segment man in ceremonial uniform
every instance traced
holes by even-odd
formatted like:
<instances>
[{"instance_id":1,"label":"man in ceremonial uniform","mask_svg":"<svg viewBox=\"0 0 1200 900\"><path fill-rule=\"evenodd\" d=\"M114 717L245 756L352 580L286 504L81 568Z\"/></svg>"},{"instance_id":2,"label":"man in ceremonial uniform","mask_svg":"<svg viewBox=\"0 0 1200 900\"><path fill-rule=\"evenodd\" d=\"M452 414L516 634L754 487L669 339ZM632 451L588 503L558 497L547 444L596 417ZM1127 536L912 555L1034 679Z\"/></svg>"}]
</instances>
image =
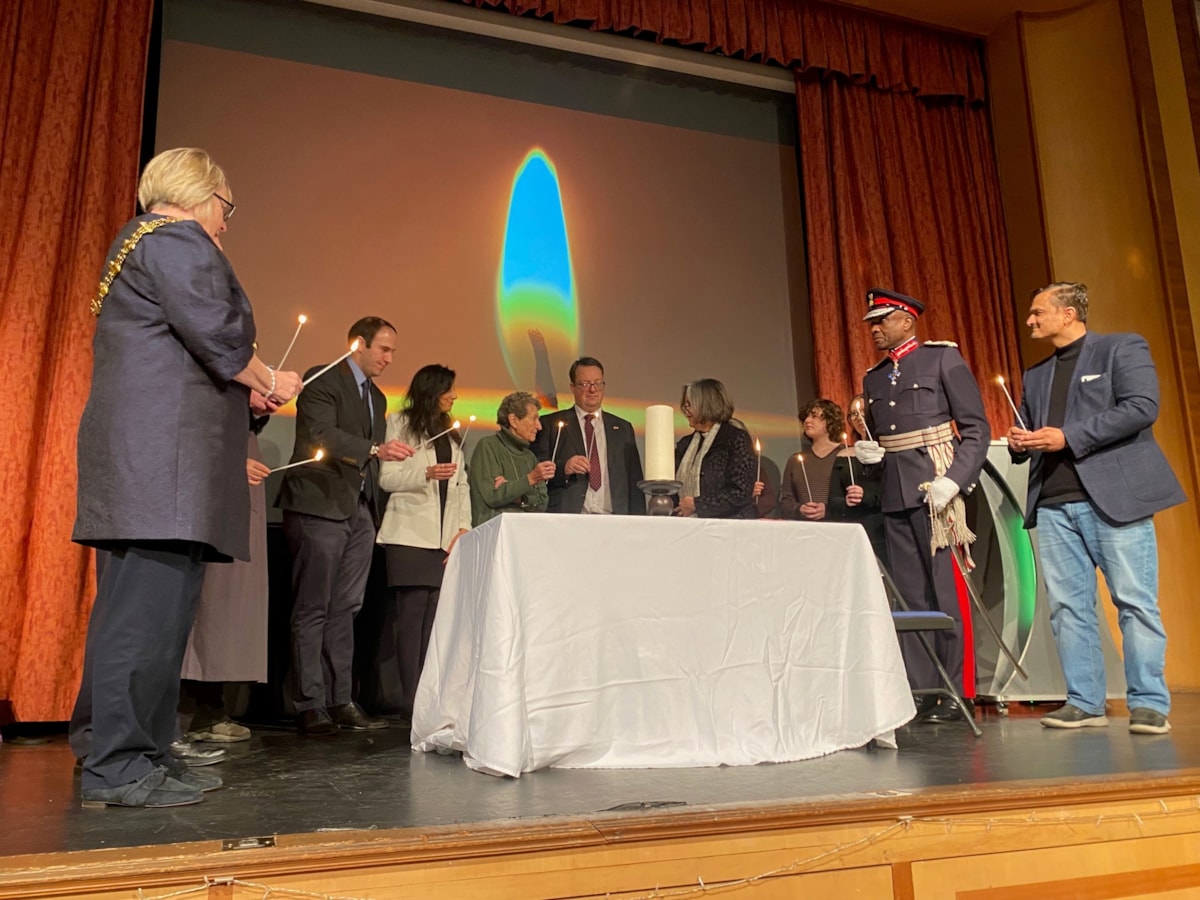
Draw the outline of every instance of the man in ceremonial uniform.
<instances>
[{"instance_id":1,"label":"man in ceremonial uniform","mask_svg":"<svg viewBox=\"0 0 1200 900\"><path fill-rule=\"evenodd\" d=\"M915 323L925 306L914 298L888 290L873 289L867 293L868 312L866 318L875 347L888 355L864 376L865 420L873 440L856 443L856 457L865 464L883 463L882 508L885 520L885 535L894 581L911 610L937 610L956 620L954 631L938 632L934 644L937 656L957 686L961 687L963 668L963 631L953 572L953 545L967 546L975 537L967 527L963 497L975 488L991 437L979 386L953 342L918 342ZM911 635L903 646L910 682L915 690L942 686L935 667ZM963 715L952 702L929 699L921 704L921 718L927 721L950 721Z\"/></svg>"}]
</instances>

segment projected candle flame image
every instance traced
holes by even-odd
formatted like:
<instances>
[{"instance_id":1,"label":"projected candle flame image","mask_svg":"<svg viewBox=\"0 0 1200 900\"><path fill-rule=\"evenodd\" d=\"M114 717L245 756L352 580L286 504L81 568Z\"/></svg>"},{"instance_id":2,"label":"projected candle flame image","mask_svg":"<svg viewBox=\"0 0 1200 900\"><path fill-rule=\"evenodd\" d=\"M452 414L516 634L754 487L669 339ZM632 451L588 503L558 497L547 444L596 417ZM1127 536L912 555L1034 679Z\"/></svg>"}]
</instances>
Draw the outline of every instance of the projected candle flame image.
<instances>
[{"instance_id":1,"label":"projected candle flame image","mask_svg":"<svg viewBox=\"0 0 1200 900\"><path fill-rule=\"evenodd\" d=\"M560 366L578 356L580 341L578 300L564 208L557 171L545 151L537 147L528 152L513 178L496 286L496 311L497 331L508 370L514 384L523 388L532 387L546 406L558 408L553 376L553 365Z\"/></svg>"}]
</instances>

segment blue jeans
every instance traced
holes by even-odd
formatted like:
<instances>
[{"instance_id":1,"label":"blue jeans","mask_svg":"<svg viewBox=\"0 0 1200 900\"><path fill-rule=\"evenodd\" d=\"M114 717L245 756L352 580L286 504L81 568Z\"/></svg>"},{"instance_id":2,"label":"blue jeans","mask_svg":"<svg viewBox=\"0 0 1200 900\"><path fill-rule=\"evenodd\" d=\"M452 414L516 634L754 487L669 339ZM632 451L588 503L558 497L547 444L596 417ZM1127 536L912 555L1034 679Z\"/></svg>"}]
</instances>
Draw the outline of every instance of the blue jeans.
<instances>
[{"instance_id":1,"label":"blue jeans","mask_svg":"<svg viewBox=\"0 0 1200 900\"><path fill-rule=\"evenodd\" d=\"M1150 517L1128 524L1112 524L1101 517L1089 501L1079 501L1037 508L1038 542L1051 613L1051 624L1067 686L1067 701L1090 714L1102 715L1105 707L1106 681L1099 631L1096 567L1101 570L1118 613L1118 623L1122 634L1128 706L1153 709L1165 715L1169 712L1170 698L1164 677L1166 637L1157 603L1158 572L1156 534Z\"/></svg>"}]
</instances>

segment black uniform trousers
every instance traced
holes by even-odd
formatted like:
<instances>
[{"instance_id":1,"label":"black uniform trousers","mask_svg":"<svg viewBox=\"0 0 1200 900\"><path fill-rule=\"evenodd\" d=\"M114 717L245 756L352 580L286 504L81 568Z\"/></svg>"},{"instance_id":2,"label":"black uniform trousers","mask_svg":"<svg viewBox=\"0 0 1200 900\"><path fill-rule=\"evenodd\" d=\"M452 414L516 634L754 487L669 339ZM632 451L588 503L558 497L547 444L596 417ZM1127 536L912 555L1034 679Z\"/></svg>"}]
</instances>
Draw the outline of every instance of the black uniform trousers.
<instances>
[{"instance_id":1,"label":"black uniform trousers","mask_svg":"<svg viewBox=\"0 0 1200 900\"><path fill-rule=\"evenodd\" d=\"M363 605L377 531L366 497L361 495L355 512L344 522L286 510L283 515L283 525L292 561L292 582L294 602L291 617L293 682L292 700L297 713L347 704L353 699L354 618Z\"/></svg>"},{"instance_id":2,"label":"black uniform trousers","mask_svg":"<svg viewBox=\"0 0 1200 900\"><path fill-rule=\"evenodd\" d=\"M963 626L954 579L952 553L949 547L930 554L931 530L928 507L922 506L884 514L884 529L893 580L910 609L914 611L939 611L955 619L955 628L928 635L938 658L959 691L962 687L964 651L963 644ZM911 633L902 635L901 646L910 684L913 690L944 687L936 669L924 650L917 635Z\"/></svg>"},{"instance_id":3,"label":"black uniform trousers","mask_svg":"<svg viewBox=\"0 0 1200 900\"><path fill-rule=\"evenodd\" d=\"M137 781L168 761L170 745L175 738L181 667L204 578L203 545L189 541L139 542L101 554L102 565L98 565L98 592L88 626L81 686L70 723L70 744L77 757L83 758L82 788L87 789L115 788Z\"/></svg>"}]
</instances>

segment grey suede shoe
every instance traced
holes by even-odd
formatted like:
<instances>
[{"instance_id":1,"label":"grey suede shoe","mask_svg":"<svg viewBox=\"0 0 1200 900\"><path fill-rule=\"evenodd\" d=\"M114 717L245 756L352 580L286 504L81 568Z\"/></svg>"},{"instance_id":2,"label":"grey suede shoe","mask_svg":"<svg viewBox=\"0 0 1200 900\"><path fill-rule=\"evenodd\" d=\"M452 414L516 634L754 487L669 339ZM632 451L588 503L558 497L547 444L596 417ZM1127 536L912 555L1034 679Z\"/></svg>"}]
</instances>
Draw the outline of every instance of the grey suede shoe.
<instances>
[{"instance_id":1,"label":"grey suede shoe","mask_svg":"<svg viewBox=\"0 0 1200 900\"><path fill-rule=\"evenodd\" d=\"M165 768L159 766L143 778L131 783L113 788L94 788L81 790L82 808L95 809L110 806L154 808L160 808L195 804L204 800L200 790L189 786L169 776Z\"/></svg>"},{"instance_id":2,"label":"grey suede shoe","mask_svg":"<svg viewBox=\"0 0 1200 900\"><path fill-rule=\"evenodd\" d=\"M1130 709L1129 732L1139 734L1166 734L1172 729L1166 715L1155 710L1143 707Z\"/></svg>"},{"instance_id":3,"label":"grey suede shoe","mask_svg":"<svg viewBox=\"0 0 1200 900\"><path fill-rule=\"evenodd\" d=\"M219 789L223 786L223 781L219 776L209 773L189 770L179 775L168 776L190 787L205 793Z\"/></svg>"},{"instance_id":4,"label":"grey suede shoe","mask_svg":"<svg viewBox=\"0 0 1200 900\"><path fill-rule=\"evenodd\" d=\"M1108 723L1107 717L1103 714L1091 714L1080 708L1068 703L1040 719L1040 724L1046 727L1062 729L1075 729L1085 727L1106 727Z\"/></svg>"}]
</instances>

